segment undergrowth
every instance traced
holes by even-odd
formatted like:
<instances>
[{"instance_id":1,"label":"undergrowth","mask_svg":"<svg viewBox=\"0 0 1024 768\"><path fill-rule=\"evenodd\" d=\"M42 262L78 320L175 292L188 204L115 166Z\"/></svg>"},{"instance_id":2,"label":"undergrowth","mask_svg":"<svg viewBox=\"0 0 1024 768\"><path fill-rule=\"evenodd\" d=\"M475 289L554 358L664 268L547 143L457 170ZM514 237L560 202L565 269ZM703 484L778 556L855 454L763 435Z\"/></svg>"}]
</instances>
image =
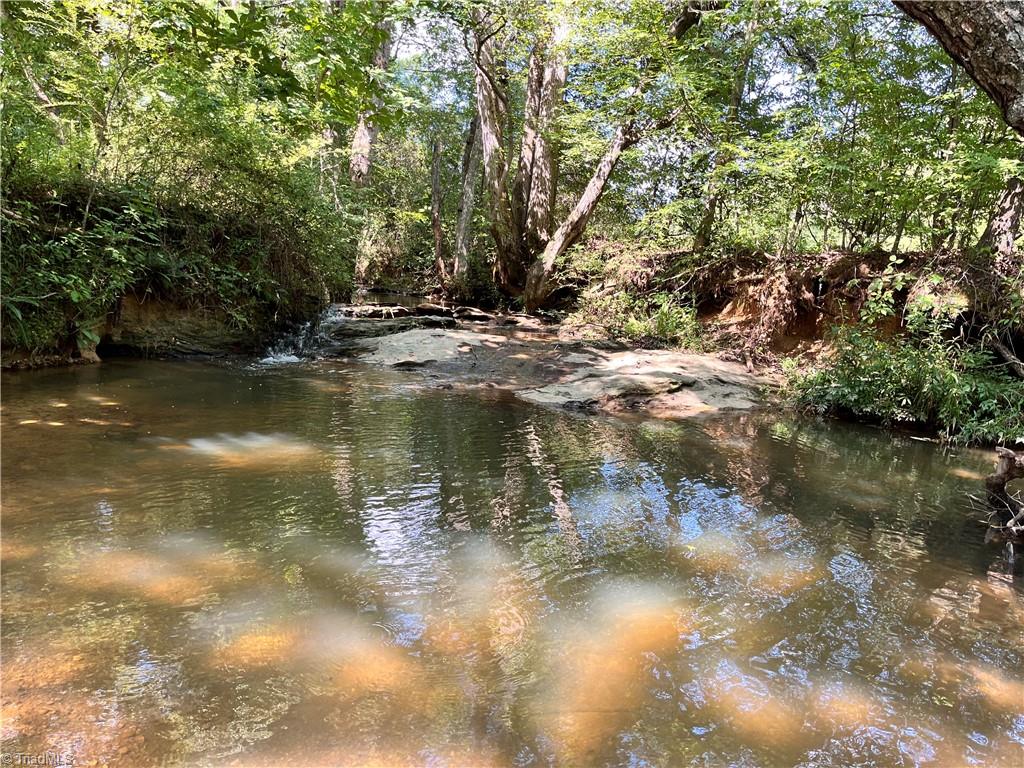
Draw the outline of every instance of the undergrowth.
<instances>
[{"instance_id":1,"label":"undergrowth","mask_svg":"<svg viewBox=\"0 0 1024 768\"><path fill-rule=\"evenodd\" d=\"M4 229L2 287L3 344L29 350L53 349L64 343L84 345L97 342L96 331L119 298L129 292L223 315L230 326L250 332L266 331L275 323L308 315L327 295L343 295L351 276L351 247L332 214L310 198L295 194L285 206L215 211L203 206L158 203L148 193L126 189L89 191L84 187L66 186L58 192L40 187L5 190L2 219Z\"/></svg>"},{"instance_id":2,"label":"undergrowth","mask_svg":"<svg viewBox=\"0 0 1024 768\"><path fill-rule=\"evenodd\" d=\"M618 292L601 295L584 295L575 310L566 321L571 326L595 326L608 336L643 346L673 346L696 350L704 349L706 344L693 306L668 293L641 295L628 292Z\"/></svg>"},{"instance_id":3,"label":"undergrowth","mask_svg":"<svg viewBox=\"0 0 1024 768\"><path fill-rule=\"evenodd\" d=\"M916 334L884 339L868 326L855 326L834 332L832 341L836 354L815 371L802 373L789 366L791 392L797 404L820 413L841 413L886 424L935 427L943 438L960 443L1024 443L1024 381L1009 376L987 352L960 339L949 339L940 333Z\"/></svg>"}]
</instances>

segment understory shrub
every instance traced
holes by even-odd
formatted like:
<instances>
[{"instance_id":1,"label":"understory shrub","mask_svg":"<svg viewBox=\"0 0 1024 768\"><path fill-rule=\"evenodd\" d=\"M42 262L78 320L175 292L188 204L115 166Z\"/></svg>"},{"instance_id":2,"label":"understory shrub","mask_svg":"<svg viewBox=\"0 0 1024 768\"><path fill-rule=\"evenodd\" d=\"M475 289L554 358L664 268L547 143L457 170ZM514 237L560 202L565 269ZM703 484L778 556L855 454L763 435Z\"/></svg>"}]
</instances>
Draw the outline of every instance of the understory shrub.
<instances>
[{"instance_id":1,"label":"understory shrub","mask_svg":"<svg viewBox=\"0 0 1024 768\"><path fill-rule=\"evenodd\" d=\"M695 350L705 348L694 306L680 302L678 297L668 293L658 293L642 295L622 291L602 295L584 294L576 310L567 320L568 324L580 326L589 325L600 327L607 335L642 345L659 346L677 346Z\"/></svg>"},{"instance_id":2,"label":"understory shrub","mask_svg":"<svg viewBox=\"0 0 1024 768\"><path fill-rule=\"evenodd\" d=\"M856 326L837 331L834 336L835 355L814 371L802 373L790 369L790 389L797 403L816 412L839 412L885 423L935 427L945 439L963 443L1024 442L1024 382L1007 374L986 351L959 338L950 339L938 330L886 339L867 326Z\"/></svg>"}]
</instances>

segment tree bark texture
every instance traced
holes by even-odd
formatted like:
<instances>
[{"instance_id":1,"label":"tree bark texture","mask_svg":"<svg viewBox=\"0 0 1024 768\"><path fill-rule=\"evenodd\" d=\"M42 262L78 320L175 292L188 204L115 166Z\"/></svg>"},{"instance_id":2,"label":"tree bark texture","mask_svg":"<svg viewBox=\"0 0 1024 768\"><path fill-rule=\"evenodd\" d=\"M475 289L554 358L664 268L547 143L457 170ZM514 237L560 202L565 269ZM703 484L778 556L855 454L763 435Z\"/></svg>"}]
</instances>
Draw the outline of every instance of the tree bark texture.
<instances>
[{"instance_id":1,"label":"tree bark texture","mask_svg":"<svg viewBox=\"0 0 1024 768\"><path fill-rule=\"evenodd\" d=\"M557 155L553 133L558 108L562 102L567 73L567 63L562 47L569 28L563 21L555 26L551 34L538 41L531 54L529 67L523 136L514 194L519 228L524 238L524 252L532 254L541 251L551 236L553 222L557 177Z\"/></svg>"},{"instance_id":2,"label":"tree bark texture","mask_svg":"<svg viewBox=\"0 0 1024 768\"><path fill-rule=\"evenodd\" d=\"M471 228L474 202L479 172L481 149L479 119L475 111L468 130L463 154L461 170L461 186L455 233L455 250L452 274L453 289L462 296L465 292L470 253Z\"/></svg>"},{"instance_id":3,"label":"tree bark texture","mask_svg":"<svg viewBox=\"0 0 1024 768\"><path fill-rule=\"evenodd\" d=\"M995 471L985 478L988 501L996 518L1002 525L1012 525L1021 522L1020 516L1024 510L1024 504L1009 494L1006 488L1007 483L1015 479L1024 478L1024 452L1018 453L1004 447L997 447Z\"/></svg>"},{"instance_id":4,"label":"tree bark texture","mask_svg":"<svg viewBox=\"0 0 1024 768\"><path fill-rule=\"evenodd\" d=\"M958 62L999 107L1006 122L1020 134L1024 136L1024 4L1015 0L982 0L974 3L964 0L893 0L901 10L925 26L954 60Z\"/></svg>"},{"instance_id":5,"label":"tree bark texture","mask_svg":"<svg viewBox=\"0 0 1024 768\"><path fill-rule=\"evenodd\" d=\"M379 131L378 126L374 123L372 113L361 112L352 139L350 153L350 180L356 186L365 186L369 180L373 150ZM390 24L385 24L380 27L382 39L374 55L373 66L379 70L387 70L391 63L392 28ZM373 106L379 108L380 104L378 99Z\"/></svg>"},{"instance_id":6,"label":"tree bark texture","mask_svg":"<svg viewBox=\"0 0 1024 768\"><path fill-rule=\"evenodd\" d=\"M474 14L473 46L474 78L477 113L479 119L485 187L488 193L491 230L495 243L494 279L498 289L513 296L519 292L524 272L516 245L518 239L508 192L508 160L504 145L504 132L508 117L508 104L505 88L506 73L504 64L500 59L496 38L501 28L482 10L478 9Z\"/></svg>"},{"instance_id":7,"label":"tree bark texture","mask_svg":"<svg viewBox=\"0 0 1024 768\"><path fill-rule=\"evenodd\" d=\"M1024 212L1024 181L1019 177L1011 177L999 197L992 215L979 242L979 247L991 250L997 263L1012 260L1015 252L1015 244L1020 228L1021 217Z\"/></svg>"},{"instance_id":8,"label":"tree bark texture","mask_svg":"<svg viewBox=\"0 0 1024 768\"><path fill-rule=\"evenodd\" d=\"M556 260L579 240L602 195L606 185L623 152L641 139L645 129L632 117L617 128L608 147L578 201L546 244L542 252L534 261L529 270L523 296L524 305L527 311L533 311L541 307L551 293L550 279ZM669 33L678 41L699 22L703 13L723 7L724 3L717 0L691 0L673 20L669 27ZM656 129L667 127L678 117L677 111L647 127Z\"/></svg>"},{"instance_id":9,"label":"tree bark texture","mask_svg":"<svg viewBox=\"0 0 1024 768\"><path fill-rule=\"evenodd\" d=\"M638 141L639 136L634 125L630 123L618 128L612 141L575 206L553 235L540 256L532 265L529 271L523 297L525 309L529 312L539 308L550 295L549 278L557 259L569 249L581 236L600 199L609 178L623 152Z\"/></svg>"},{"instance_id":10,"label":"tree bark texture","mask_svg":"<svg viewBox=\"0 0 1024 768\"><path fill-rule=\"evenodd\" d=\"M449 284L442 219L442 202L441 171L442 149L440 139L435 137L432 147L431 180L431 221L434 244L434 254L440 280L443 288Z\"/></svg>"}]
</instances>

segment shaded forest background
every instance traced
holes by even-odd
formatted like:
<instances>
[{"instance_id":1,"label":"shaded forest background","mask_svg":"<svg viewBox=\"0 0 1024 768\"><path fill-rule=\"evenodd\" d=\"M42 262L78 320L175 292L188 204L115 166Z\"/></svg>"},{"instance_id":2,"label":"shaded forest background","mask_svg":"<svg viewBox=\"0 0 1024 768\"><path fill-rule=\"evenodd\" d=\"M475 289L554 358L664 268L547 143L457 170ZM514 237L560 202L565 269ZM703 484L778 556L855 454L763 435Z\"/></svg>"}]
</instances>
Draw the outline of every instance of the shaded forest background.
<instances>
[{"instance_id":1,"label":"shaded forest background","mask_svg":"<svg viewBox=\"0 0 1024 768\"><path fill-rule=\"evenodd\" d=\"M1018 245L1023 144L992 102L919 23L888 2L592 0L419 1L307 0L279 4L173 0L63 0L3 4L2 80L3 341L6 348L77 355L97 347L126 302L159 302L214 319L256 343L334 300L347 300L354 284L445 295L455 301L556 312L581 336L719 350L754 365L784 364L794 371L793 393L805 405L892 421L935 425L968 441L1024 437L1021 355L1024 275Z\"/></svg>"}]
</instances>

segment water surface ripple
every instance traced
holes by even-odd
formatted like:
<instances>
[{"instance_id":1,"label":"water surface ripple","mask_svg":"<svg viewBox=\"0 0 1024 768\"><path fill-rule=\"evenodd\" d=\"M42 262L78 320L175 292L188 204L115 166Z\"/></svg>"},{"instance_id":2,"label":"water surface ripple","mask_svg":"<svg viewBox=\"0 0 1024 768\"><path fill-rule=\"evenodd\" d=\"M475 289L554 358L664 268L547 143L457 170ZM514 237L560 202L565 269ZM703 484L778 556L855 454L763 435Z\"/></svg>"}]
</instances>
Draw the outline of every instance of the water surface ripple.
<instances>
[{"instance_id":1,"label":"water surface ripple","mask_svg":"<svg viewBox=\"0 0 1024 768\"><path fill-rule=\"evenodd\" d=\"M2 752L71 754L78 764L170 765L595 766L1021 766L1024 762L1024 596L997 552L984 547L970 499L988 468L987 452L947 449L877 430L761 413L680 424L610 421L529 407L496 392L447 390L426 375L327 362L239 366L126 360L80 369L3 375Z\"/></svg>"}]
</instances>

